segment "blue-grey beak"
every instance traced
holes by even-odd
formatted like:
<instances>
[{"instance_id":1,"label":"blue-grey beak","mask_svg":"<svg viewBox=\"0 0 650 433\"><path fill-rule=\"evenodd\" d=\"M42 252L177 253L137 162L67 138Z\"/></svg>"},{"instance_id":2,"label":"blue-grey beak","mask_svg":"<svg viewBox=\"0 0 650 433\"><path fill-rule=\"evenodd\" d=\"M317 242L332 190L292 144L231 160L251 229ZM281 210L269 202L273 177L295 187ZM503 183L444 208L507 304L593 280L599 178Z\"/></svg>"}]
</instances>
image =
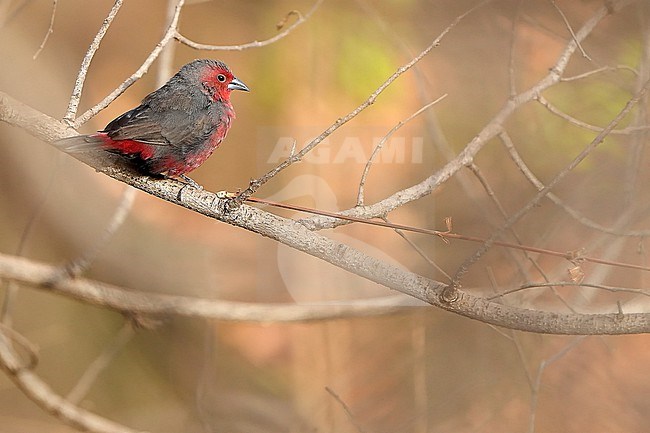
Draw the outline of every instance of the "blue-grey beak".
<instances>
[{"instance_id":1,"label":"blue-grey beak","mask_svg":"<svg viewBox=\"0 0 650 433\"><path fill-rule=\"evenodd\" d=\"M228 89L232 90L236 90L249 91L249 89L243 82L236 78L232 78L234 79L227 85Z\"/></svg>"}]
</instances>

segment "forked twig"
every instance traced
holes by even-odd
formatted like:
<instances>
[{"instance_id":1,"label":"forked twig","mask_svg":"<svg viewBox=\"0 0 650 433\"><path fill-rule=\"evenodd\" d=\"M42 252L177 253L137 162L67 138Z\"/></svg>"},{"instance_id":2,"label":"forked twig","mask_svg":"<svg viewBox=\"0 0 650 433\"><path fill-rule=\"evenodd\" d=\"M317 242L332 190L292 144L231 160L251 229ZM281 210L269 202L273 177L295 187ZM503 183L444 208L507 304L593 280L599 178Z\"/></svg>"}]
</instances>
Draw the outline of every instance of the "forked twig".
<instances>
[{"instance_id":1,"label":"forked twig","mask_svg":"<svg viewBox=\"0 0 650 433\"><path fill-rule=\"evenodd\" d=\"M533 387L530 408L529 428L528 433L534 433L535 429L536 412L538 404L541 385L541 379L543 374L547 367L559 360L585 340L586 336L581 336L574 339L561 350L554 355L540 362Z\"/></svg>"},{"instance_id":2,"label":"forked twig","mask_svg":"<svg viewBox=\"0 0 650 433\"><path fill-rule=\"evenodd\" d=\"M174 11L171 21L161 40L156 46L138 69L112 92L97 104L89 109L73 121L72 126L75 130L93 117L99 112L105 108L114 100L146 73L151 65L166 45L173 39L176 29L181 10L186 0L179 0Z\"/></svg>"},{"instance_id":3,"label":"forked twig","mask_svg":"<svg viewBox=\"0 0 650 433\"><path fill-rule=\"evenodd\" d=\"M357 206L362 206L364 203L364 187L371 167L374 160L389 138L402 127L434 105L444 99L447 95L446 93L435 100L425 105L405 119L397 123L375 146L365 165L359 185L357 197Z\"/></svg>"},{"instance_id":4,"label":"forked twig","mask_svg":"<svg viewBox=\"0 0 650 433\"><path fill-rule=\"evenodd\" d=\"M325 0L317 0L312 7L304 16L297 11L292 11L285 17L284 22L291 15L297 16L297 20L284 30L274 36L264 40L258 41L253 41L248 43L237 45L221 45L203 44L195 42L184 36L178 31L175 32L174 37L177 41L194 49L206 51L240 51L251 48L260 48L274 43L289 35L296 28L308 20L323 2Z\"/></svg>"}]
</instances>

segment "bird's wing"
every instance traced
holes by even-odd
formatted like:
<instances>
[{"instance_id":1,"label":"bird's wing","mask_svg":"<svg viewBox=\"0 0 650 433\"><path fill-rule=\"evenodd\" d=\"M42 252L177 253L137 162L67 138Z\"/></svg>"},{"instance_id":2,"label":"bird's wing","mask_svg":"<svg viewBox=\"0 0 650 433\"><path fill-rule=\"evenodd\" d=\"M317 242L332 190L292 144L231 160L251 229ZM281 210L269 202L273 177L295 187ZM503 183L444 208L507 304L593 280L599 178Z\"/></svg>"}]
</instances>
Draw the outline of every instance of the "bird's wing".
<instances>
[{"instance_id":1,"label":"bird's wing","mask_svg":"<svg viewBox=\"0 0 650 433\"><path fill-rule=\"evenodd\" d=\"M213 132L215 116L198 116L198 111L204 110L211 111L207 104L201 104L197 107L190 95L175 95L173 101L157 98L153 94L146 98L141 105L123 114L109 123L103 131L113 140L132 140L156 146L183 146L206 138Z\"/></svg>"},{"instance_id":2,"label":"bird's wing","mask_svg":"<svg viewBox=\"0 0 650 433\"><path fill-rule=\"evenodd\" d=\"M113 140L132 140L153 145L164 146L169 146L172 142L163 132L163 120L160 116L154 115L151 109L146 106L142 105L123 114L109 123L103 131ZM184 116L179 111L163 113L165 118L176 118L181 121ZM164 123L170 123L172 120L168 120Z\"/></svg>"}]
</instances>

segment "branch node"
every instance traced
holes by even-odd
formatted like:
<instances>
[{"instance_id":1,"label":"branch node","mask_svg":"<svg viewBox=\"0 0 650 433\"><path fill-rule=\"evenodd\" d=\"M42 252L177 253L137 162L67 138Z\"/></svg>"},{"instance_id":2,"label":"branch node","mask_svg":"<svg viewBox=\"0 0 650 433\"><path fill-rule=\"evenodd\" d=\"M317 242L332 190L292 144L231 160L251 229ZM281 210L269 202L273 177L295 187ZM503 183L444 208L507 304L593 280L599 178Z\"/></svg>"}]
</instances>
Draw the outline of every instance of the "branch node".
<instances>
[{"instance_id":1,"label":"branch node","mask_svg":"<svg viewBox=\"0 0 650 433\"><path fill-rule=\"evenodd\" d=\"M444 304L449 305L456 303L460 297L460 293L456 284L452 284L444 287L439 296L440 302Z\"/></svg>"}]
</instances>

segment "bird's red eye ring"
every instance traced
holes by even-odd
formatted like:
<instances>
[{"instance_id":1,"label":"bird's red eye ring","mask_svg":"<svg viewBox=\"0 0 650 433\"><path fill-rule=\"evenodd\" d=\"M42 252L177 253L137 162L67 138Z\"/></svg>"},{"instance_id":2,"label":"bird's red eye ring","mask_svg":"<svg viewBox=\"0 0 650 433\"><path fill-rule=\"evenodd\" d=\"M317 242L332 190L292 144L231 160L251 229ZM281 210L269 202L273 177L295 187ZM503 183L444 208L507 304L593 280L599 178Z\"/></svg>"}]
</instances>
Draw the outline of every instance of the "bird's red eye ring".
<instances>
[{"instance_id":1,"label":"bird's red eye ring","mask_svg":"<svg viewBox=\"0 0 650 433\"><path fill-rule=\"evenodd\" d=\"M226 81L226 76L223 74L218 74L217 76L217 80L222 83Z\"/></svg>"}]
</instances>

